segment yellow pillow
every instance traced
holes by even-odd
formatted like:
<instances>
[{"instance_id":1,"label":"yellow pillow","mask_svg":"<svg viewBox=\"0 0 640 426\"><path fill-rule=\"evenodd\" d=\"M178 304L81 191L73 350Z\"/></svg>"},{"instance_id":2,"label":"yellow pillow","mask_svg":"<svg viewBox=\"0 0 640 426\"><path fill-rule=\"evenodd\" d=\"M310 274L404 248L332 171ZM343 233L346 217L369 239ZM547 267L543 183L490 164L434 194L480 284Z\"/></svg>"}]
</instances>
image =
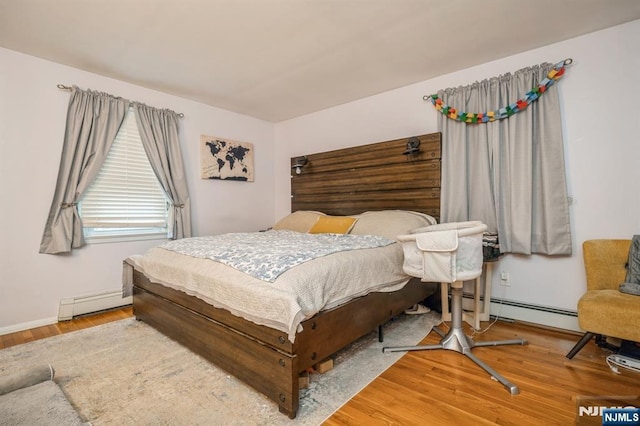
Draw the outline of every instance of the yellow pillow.
<instances>
[{"instance_id":1,"label":"yellow pillow","mask_svg":"<svg viewBox=\"0 0 640 426\"><path fill-rule=\"evenodd\" d=\"M309 231L309 233L314 234L323 233L346 234L349 232L357 220L356 218L345 216L320 216L317 221Z\"/></svg>"}]
</instances>

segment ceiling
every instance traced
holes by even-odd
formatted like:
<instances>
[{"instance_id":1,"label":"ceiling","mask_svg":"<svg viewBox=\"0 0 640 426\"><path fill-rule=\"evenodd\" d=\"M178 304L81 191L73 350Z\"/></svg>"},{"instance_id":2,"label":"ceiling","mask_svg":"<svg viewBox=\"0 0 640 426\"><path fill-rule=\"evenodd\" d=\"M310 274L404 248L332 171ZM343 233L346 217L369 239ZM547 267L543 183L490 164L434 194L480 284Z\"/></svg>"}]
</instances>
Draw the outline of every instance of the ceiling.
<instances>
[{"instance_id":1,"label":"ceiling","mask_svg":"<svg viewBox=\"0 0 640 426\"><path fill-rule=\"evenodd\" d=\"M273 122L277 122L425 80L451 72L640 18L640 0L486 0L482 1L412 0L12 0L0 0L0 46L98 74Z\"/></svg>"}]
</instances>

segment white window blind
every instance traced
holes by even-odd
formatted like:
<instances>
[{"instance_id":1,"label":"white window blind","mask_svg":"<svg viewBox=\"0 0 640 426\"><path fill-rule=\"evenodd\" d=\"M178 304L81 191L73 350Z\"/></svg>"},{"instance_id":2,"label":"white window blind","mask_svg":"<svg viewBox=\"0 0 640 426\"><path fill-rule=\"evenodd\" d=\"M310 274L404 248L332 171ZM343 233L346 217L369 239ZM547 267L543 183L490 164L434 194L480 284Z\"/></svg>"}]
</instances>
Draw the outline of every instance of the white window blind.
<instances>
[{"instance_id":1,"label":"white window blind","mask_svg":"<svg viewBox=\"0 0 640 426\"><path fill-rule=\"evenodd\" d=\"M84 195L79 205L86 238L105 236L127 236L139 234L158 234L167 232L168 201L151 167L141 142L133 110L130 108L103 165L98 175Z\"/></svg>"}]
</instances>

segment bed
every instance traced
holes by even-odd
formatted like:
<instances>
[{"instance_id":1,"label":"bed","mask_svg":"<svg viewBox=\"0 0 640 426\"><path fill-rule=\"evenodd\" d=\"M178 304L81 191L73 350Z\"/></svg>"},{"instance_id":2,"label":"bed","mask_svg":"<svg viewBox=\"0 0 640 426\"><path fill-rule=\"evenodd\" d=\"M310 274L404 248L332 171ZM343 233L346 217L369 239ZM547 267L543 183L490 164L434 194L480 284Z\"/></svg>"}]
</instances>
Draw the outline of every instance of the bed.
<instances>
[{"instance_id":1,"label":"bed","mask_svg":"<svg viewBox=\"0 0 640 426\"><path fill-rule=\"evenodd\" d=\"M251 271L239 272L231 268L232 260L211 257L211 253L202 254L199 244L211 243L206 236L191 242L169 242L170 247L158 247L141 256L133 256L125 261L125 271L132 286L134 315L141 320L232 374L277 403L280 411L290 418L295 418L299 405L299 374L307 370L427 297L437 288L409 278L402 271L402 249L394 238L410 229L434 223L439 215L440 151L440 133L436 133L410 138L420 140L420 152L404 155L409 138L308 155L307 162L299 174L291 173L291 214L278 221L271 230L232 236L247 239L247 246L256 245L253 241L285 238L333 238L357 245L353 248L326 253L260 278ZM313 302L300 302L300 293L310 292L320 281L329 286L312 295ZM382 270L370 269L367 263L375 251L380 257L374 263L382 265ZM297 288L299 282L304 282L305 288L297 292L284 289ZM356 244L374 244L371 240L379 240L377 245L360 247ZM197 253L184 251L195 244ZM208 279L217 283L214 287L206 285ZM230 247L236 246L239 240L230 240Z\"/></svg>"}]
</instances>

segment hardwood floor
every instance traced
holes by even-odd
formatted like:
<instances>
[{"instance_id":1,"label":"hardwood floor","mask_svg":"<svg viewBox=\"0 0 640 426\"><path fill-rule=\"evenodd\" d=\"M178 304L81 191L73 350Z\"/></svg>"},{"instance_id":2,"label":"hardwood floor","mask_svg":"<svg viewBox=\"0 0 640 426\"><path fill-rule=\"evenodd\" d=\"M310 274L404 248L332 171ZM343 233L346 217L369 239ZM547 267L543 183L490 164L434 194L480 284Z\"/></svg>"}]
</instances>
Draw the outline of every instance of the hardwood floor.
<instances>
[{"instance_id":1,"label":"hardwood floor","mask_svg":"<svg viewBox=\"0 0 640 426\"><path fill-rule=\"evenodd\" d=\"M96 314L77 317L72 320L60 322L50 325L4 335L0 335L0 349L25 343L39 339L45 338L99 325L118 320L128 318L133 316L132 306L122 308Z\"/></svg>"},{"instance_id":2,"label":"hardwood floor","mask_svg":"<svg viewBox=\"0 0 640 426\"><path fill-rule=\"evenodd\" d=\"M529 342L526 346L481 347L473 349L473 353L520 388L520 395L513 395L465 356L456 352L439 350L408 353L353 398L326 421L325 425L469 425L489 424L512 425L562 425L575 424L579 397L620 395L640 397L640 374L620 367L620 374L612 373L605 360L610 353L591 342L572 360L565 359L565 355L579 338L575 334L525 325L498 321L485 333L474 336L475 341L512 339L520 336ZM58 324L0 336L0 349L35 340L131 317L131 307L79 318ZM422 343L435 345L439 340L439 336L432 331ZM581 424L601 424L600 419L581 418Z\"/></svg>"},{"instance_id":3,"label":"hardwood floor","mask_svg":"<svg viewBox=\"0 0 640 426\"><path fill-rule=\"evenodd\" d=\"M640 373L620 368L620 375L612 372L604 360L610 353L591 342L571 360L564 357L578 339L577 335L525 325L498 321L485 333L474 336L475 341L484 341L523 338L529 342L526 346L480 347L472 349L474 354L520 388L520 394L512 396L500 383L491 379L488 374L465 356L456 352L444 350L409 352L346 404L327 421L326 425L470 425L489 424L512 425L564 425L575 424L579 396L606 396L617 395L634 396L635 406L640 406ZM433 331L422 344L437 344L441 338ZM601 424L601 418L597 418L597 422L579 424Z\"/></svg>"}]
</instances>

